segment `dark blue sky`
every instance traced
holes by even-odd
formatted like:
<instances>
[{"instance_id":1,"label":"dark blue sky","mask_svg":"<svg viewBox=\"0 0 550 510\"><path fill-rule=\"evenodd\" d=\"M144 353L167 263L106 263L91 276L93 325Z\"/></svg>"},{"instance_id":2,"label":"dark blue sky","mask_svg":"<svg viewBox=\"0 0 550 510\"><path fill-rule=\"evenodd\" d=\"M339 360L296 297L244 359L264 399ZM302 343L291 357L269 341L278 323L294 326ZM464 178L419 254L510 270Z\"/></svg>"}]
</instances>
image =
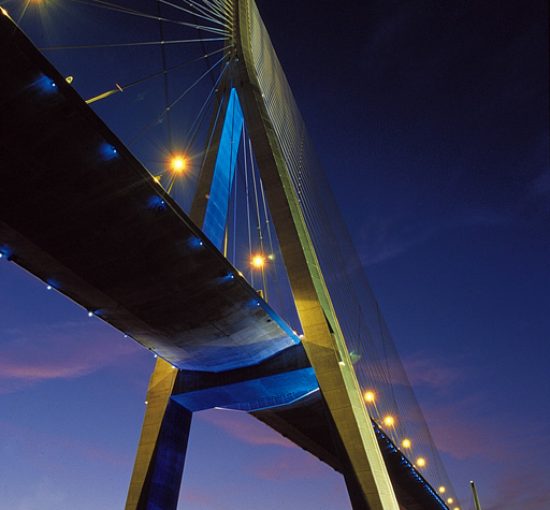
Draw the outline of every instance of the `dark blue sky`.
<instances>
[{"instance_id":1,"label":"dark blue sky","mask_svg":"<svg viewBox=\"0 0 550 510\"><path fill-rule=\"evenodd\" d=\"M439 2L366 2L362 8L335 12L330 2L301 3L305 12L318 12L312 27L306 30L304 14L286 36L274 31L273 40L279 50L300 34L302 45L283 62L317 144L371 280L441 450L447 453L447 465L458 492L467 495L467 480L478 479L485 509L540 509L550 505L550 487L545 466L548 449L550 387L547 364L550 359L550 189L548 103L548 11L545 2ZM292 12L282 10L287 16L281 26L292 26ZM322 39L323 52L313 51Z\"/></svg>"},{"instance_id":2,"label":"dark blue sky","mask_svg":"<svg viewBox=\"0 0 550 510\"><path fill-rule=\"evenodd\" d=\"M272 39L282 55L284 65L321 154L334 189L432 429L463 502L468 507L467 481L473 477L479 482L485 509L540 509L550 505L550 489L545 466L548 449L550 387L547 366L550 356L550 188L548 110L548 11L544 2L482 2L368 2L357 8L335 12L331 2L301 2L302 13L265 5L287 30L283 33L274 31ZM293 53L288 47L299 33L301 43ZM304 21L312 10L318 13L311 24Z\"/></svg>"},{"instance_id":3,"label":"dark blue sky","mask_svg":"<svg viewBox=\"0 0 550 510\"><path fill-rule=\"evenodd\" d=\"M467 482L476 478L485 510L539 510L550 506L550 487L547 474L550 386L547 366L550 359L550 194L548 76L548 9L544 1L458 1L375 1L336 3L323 0L257 2L307 123L372 284L465 509L471 508ZM140 425L146 385L152 364L149 354L93 319L82 318L82 311L11 264L0 261L0 451L4 460L0 469L0 489L11 509L120 508L124 499ZM219 411L205 414L196 421L182 498L187 509L256 509L263 497L270 500L264 508L328 509L347 508L344 487L338 476L252 420Z\"/></svg>"}]
</instances>

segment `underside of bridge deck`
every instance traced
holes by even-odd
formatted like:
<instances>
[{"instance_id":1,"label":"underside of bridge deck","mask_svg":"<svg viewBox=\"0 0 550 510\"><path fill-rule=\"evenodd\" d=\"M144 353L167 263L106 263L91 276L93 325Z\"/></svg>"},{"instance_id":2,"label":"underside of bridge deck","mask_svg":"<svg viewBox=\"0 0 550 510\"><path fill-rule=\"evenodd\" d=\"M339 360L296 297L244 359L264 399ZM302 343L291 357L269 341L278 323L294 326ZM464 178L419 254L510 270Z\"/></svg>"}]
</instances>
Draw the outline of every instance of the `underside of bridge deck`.
<instances>
[{"instance_id":1,"label":"underside of bridge deck","mask_svg":"<svg viewBox=\"0 0 550 510\"><path fill-rule=\"evenodd\" d=\"M0 252L89 311L154 352L177 368L167 387L156 433L161 431L166 412L184 428L190 426L190 414L173 411L172 401L189 411L218 404L221 393L213 389L243 383L252 394L269 386L280 389L292 372L303 385L285 402L274 390L272 406L252 405L250 396L243 402L225 401L221 405L251 411L253 415L345 475L355 509L364 508L364 500L358 496L358 484L324 398L318 388L299 338L228 262L54 68L5 15L0 16L0 59L9 71L0 83L0 157L2 161L0 195ZM409 510L446 508L426 483L378 427L374 430L401 506ZM193 392L208 392L210 400L199 405ZM155 436L152 445L159 439L172 444L173 435ZM185 379L185 389L177 385Z\"/></svg>"}]
</instances>

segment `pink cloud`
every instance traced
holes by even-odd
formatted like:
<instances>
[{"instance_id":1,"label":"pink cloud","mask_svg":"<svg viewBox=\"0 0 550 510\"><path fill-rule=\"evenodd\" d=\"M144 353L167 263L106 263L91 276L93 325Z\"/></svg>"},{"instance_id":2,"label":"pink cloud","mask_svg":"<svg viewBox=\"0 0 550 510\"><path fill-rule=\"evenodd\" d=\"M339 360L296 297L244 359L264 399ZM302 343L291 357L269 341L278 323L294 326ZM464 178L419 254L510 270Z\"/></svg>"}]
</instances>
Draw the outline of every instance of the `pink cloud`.
<instances>
[{"instance_id":1,"label":"pink cloud","mask_svg":"<svg viewBox=\"0 0 550 510\"><path fill-rule=\"evenodd\" d=\"M288 450L276 455L271 456L270 460L267 464L266 462L252 466L253 474L260 479L278 481L285 480L308 479L314 479L320 477L326 472L326 468L319 459L305 452L297 450L293 451Z\"/></svg>"},{"instance_id":2,"label":"pink cloud","mask_svg":"<svg viewBox=\"0 0 550 510\"><path fill-rule=\"evenodd\" d=\"M10 442L19 444L21 449L26 450L31 455L35 462L45 461L50 469L58 456L53 455L43 455L45 445L52 451L58 451L65 452L70 451L72 456L76 457L80 457L88 461L111 465L125 468L131 463L133 459L123 454L118 453L110 449L74 438L46 433L36 429L19 424L15 425L7 421L0 421L0 434L10 438ZM63 468L63 463L58 466ZM40 455L35 454L40 451Z\"/></svg>"},{"instance_id":3,"label":"pink cloud","mask_svg":"<svg viewBox=\"0 0 550 510\"><path fill-rule=\"evenodd\" d=\"M334 471L313 455L303 450L271 428L244 412L225 410L213 410L200 413L198 417L220 428L234 438L244 443L256 446L274 446L280 448L276 450L271 450L268 456L262 456L262 460L251 464L249 468L252 476L264 480L270 480L285 481L299 479L316 479L324 475L329 471Z\"/></svg>"},{"instance_id":4,"label":"pink cloud","mask_svg":"<svg viewBox=\"0 0 550 510\"><path fill-rule=\"evenodd\" d=\"M194 506L205 507L213 507L221 509L219 502L212 492L200 489L196 487L190 487L185 483L183 483L179 500L181 502L185 505L193 504Z\"/></svg>"},{"instance_id":5,"label":"pink cloud","mask_svg":"<svg viewBox=\"0 0 550 510\"><path fill-rule=\"evenodd\" d=\"M548 435L548 425L541 422L527 422L518 427L518 423L515 418L510 420L502 415L497 422L494 416L486 411L486 407L491 397L482 393L454 399L446 404L439 404L435 406L424 406L424 413L432 435L439 450L446 453L459 460L482 458L495 463L509 463L511 458L518 462L529 461L531 452L525 449L525 444L532 444Z\"/></svg>"},{"instance_id":6,"label":"pink cloud","mask_svg":"<svg viewBox=\"0 0 550 510\"><path fill-rule=\"evenodd\" d=\"M44 381L55 379L70 379L84 376L116 363L122 359L140 352L140 347L94 319L84 322L71 322L40 327L34 326L21 329L3 331L2 345L0 352L0 393L14 392Z\"/></svg>"},{"instance_id":7,"label":"pink cloud","mask_svg":"<svg viewBox=\"0 0 550 510\"><path fill-rule=\"evenodd\" d=\"M403 362L410 382L413 387L424 386L439 389L446 388L452 385L458 381L463 377L463 369L459 370L446 364L444 360L439 360L418 355L405 359Z\"/></svg>"},{"instance_id":8,"label":"pink cloud","mask_svg":"<svg viewBox=\"0 0 550 510\"><path fill-rule=\"evenodd\" d=\"M267 445L280 446L286 448L297 448L296 445L256 419L243 412L226 410L213 410L200 413L199 418L207 421L220 428L233 437L245 443L255 445Z\"/></svg>"},{"instance_id":9,"label":"pink cloud","mask_svg":"<svg viewBox=\"0 0 550 510\"><path fill-rule=\"evenodd\" d=\"M397 354L389 352L386 358L369 361L368 355L357 363L359 370L363 367L374 385L387 384L387 379L390 379L393 385L420 387L425 387L439 391L445 391L465 377L465 369L452 366L444 359L438 359L419 353L404 359L399 358Z\"/></svg>"},{"instance_id":10,"label":"pink cloud","mask_svg":"<svg viewBox=\"0 0 550 510\"><path fill-rule=\"evenodd\" d=\"M432 435L439 451L449 454L456 459L463 460L478 457L482 457L492 460L501 460L501 450L493 448L492 439L496 433L493 427L481 420L473 420L472 408L482 405L482 396L469 396L460 400L453 400L452 404L429 407L425 406L424 413Z\"/></svg>"},{"instance_id":11,"label":"pink cloud","mask_svg":"<svg viewBox=\"0 0 550 510\"><path fill-rule=\"evenodd\" d=\"M497 496L495 500L483 507L489 510L539 510L550 508L550 487L547 474L540 471L540 467L534 466L530 469L526 466L526 470L516 470L512 473L507 473L498 479L495 487Z\"/></svg>"}]
</instances>

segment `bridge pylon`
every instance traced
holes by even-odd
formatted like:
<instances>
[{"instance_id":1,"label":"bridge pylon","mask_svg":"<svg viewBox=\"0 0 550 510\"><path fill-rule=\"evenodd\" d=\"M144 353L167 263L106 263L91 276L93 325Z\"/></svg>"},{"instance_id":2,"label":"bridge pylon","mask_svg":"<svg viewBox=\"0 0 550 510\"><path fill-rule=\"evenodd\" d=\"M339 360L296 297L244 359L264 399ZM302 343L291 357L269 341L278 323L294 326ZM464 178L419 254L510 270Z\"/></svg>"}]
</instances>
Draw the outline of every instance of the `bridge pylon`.
<instances>
[{"instance_id":1,"label":"bridge pylon","mask_svg":"<svg viewBox=\"0 0 550 510\"><path fill-rule=\"evenodd\" d=\"M227 199L234 173L234 160L224 167L217 164L220 152L229 145L236 151L239 141L231 136L224 141L224 126L237 117L244 120L253 148L303 333L302 345L329 413L326 426L332 431L341 472L345 478L354 510L400 510L395 493L366 408L345 341L299 201L299 197L291 176L292 165L303 158L305 129L288 84L256 6L254 0L235 0L227 5L235 17L231 38L234 45L228 53L231 69L219 90L218 102L224 123L212 123L211 144L204 160L191 217L220 248L220 239L227 213ZM129 493L126 510L161 508L175 510L179 488L176 479L182 472L190 423L194 400L178 397L174 388L183 386L190 381L189 374L184 374L159 361L151 378L145 421ZM238 384L275 376L271 364L259 364L254 372L240 378ZM283 363L284 371L305 377L304 366L296 368ZM202 375L197 387L202 391L222 382L206 383ZM162 482L155 474L163 471L169 474L166 482ZM166 493L161 506L156 503L159 491ZM173 412L173 401L179 402L182 412ZM216 398L210 401L211 408L220 404ZM223 204L215 212L213 204ZM172 462L173 466L168 470L165 462ZM181 442L176 449L174 438Z\"/></svg>"}]
</instances>

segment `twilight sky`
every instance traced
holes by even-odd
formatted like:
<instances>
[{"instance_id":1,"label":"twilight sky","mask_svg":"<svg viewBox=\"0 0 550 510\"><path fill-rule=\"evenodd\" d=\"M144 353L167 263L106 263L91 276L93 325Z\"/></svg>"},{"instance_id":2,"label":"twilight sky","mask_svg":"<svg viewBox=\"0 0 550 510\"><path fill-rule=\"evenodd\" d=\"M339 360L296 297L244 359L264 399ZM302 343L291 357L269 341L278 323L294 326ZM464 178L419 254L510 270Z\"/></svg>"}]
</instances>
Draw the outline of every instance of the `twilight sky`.
<instances>
[{"instance_id":1,"label":"twilight sky","mask_svg":"<svg viewBox=\"0 0 550 510\"><path fill-rule=\"evenodd\" d=\"M458 494L464 510L472 508L467 481L477 480L484 510L541 510L550 507L548 467L550 424L550 227L550 191L548 73L548 12L545 2L476 0L330 2L325 0L257 1L333 188ZM143 414L145 391L154 362L150 354L53 291L2 258L0 266L0 489L3 507L16 510L114 509L123 507ZM329 510L349 508L343 482L337 474L250 417L229 411L210 411L198 414L193 425L180 506L188 510L272 509Z\"/></svg>"}]
</instances>

